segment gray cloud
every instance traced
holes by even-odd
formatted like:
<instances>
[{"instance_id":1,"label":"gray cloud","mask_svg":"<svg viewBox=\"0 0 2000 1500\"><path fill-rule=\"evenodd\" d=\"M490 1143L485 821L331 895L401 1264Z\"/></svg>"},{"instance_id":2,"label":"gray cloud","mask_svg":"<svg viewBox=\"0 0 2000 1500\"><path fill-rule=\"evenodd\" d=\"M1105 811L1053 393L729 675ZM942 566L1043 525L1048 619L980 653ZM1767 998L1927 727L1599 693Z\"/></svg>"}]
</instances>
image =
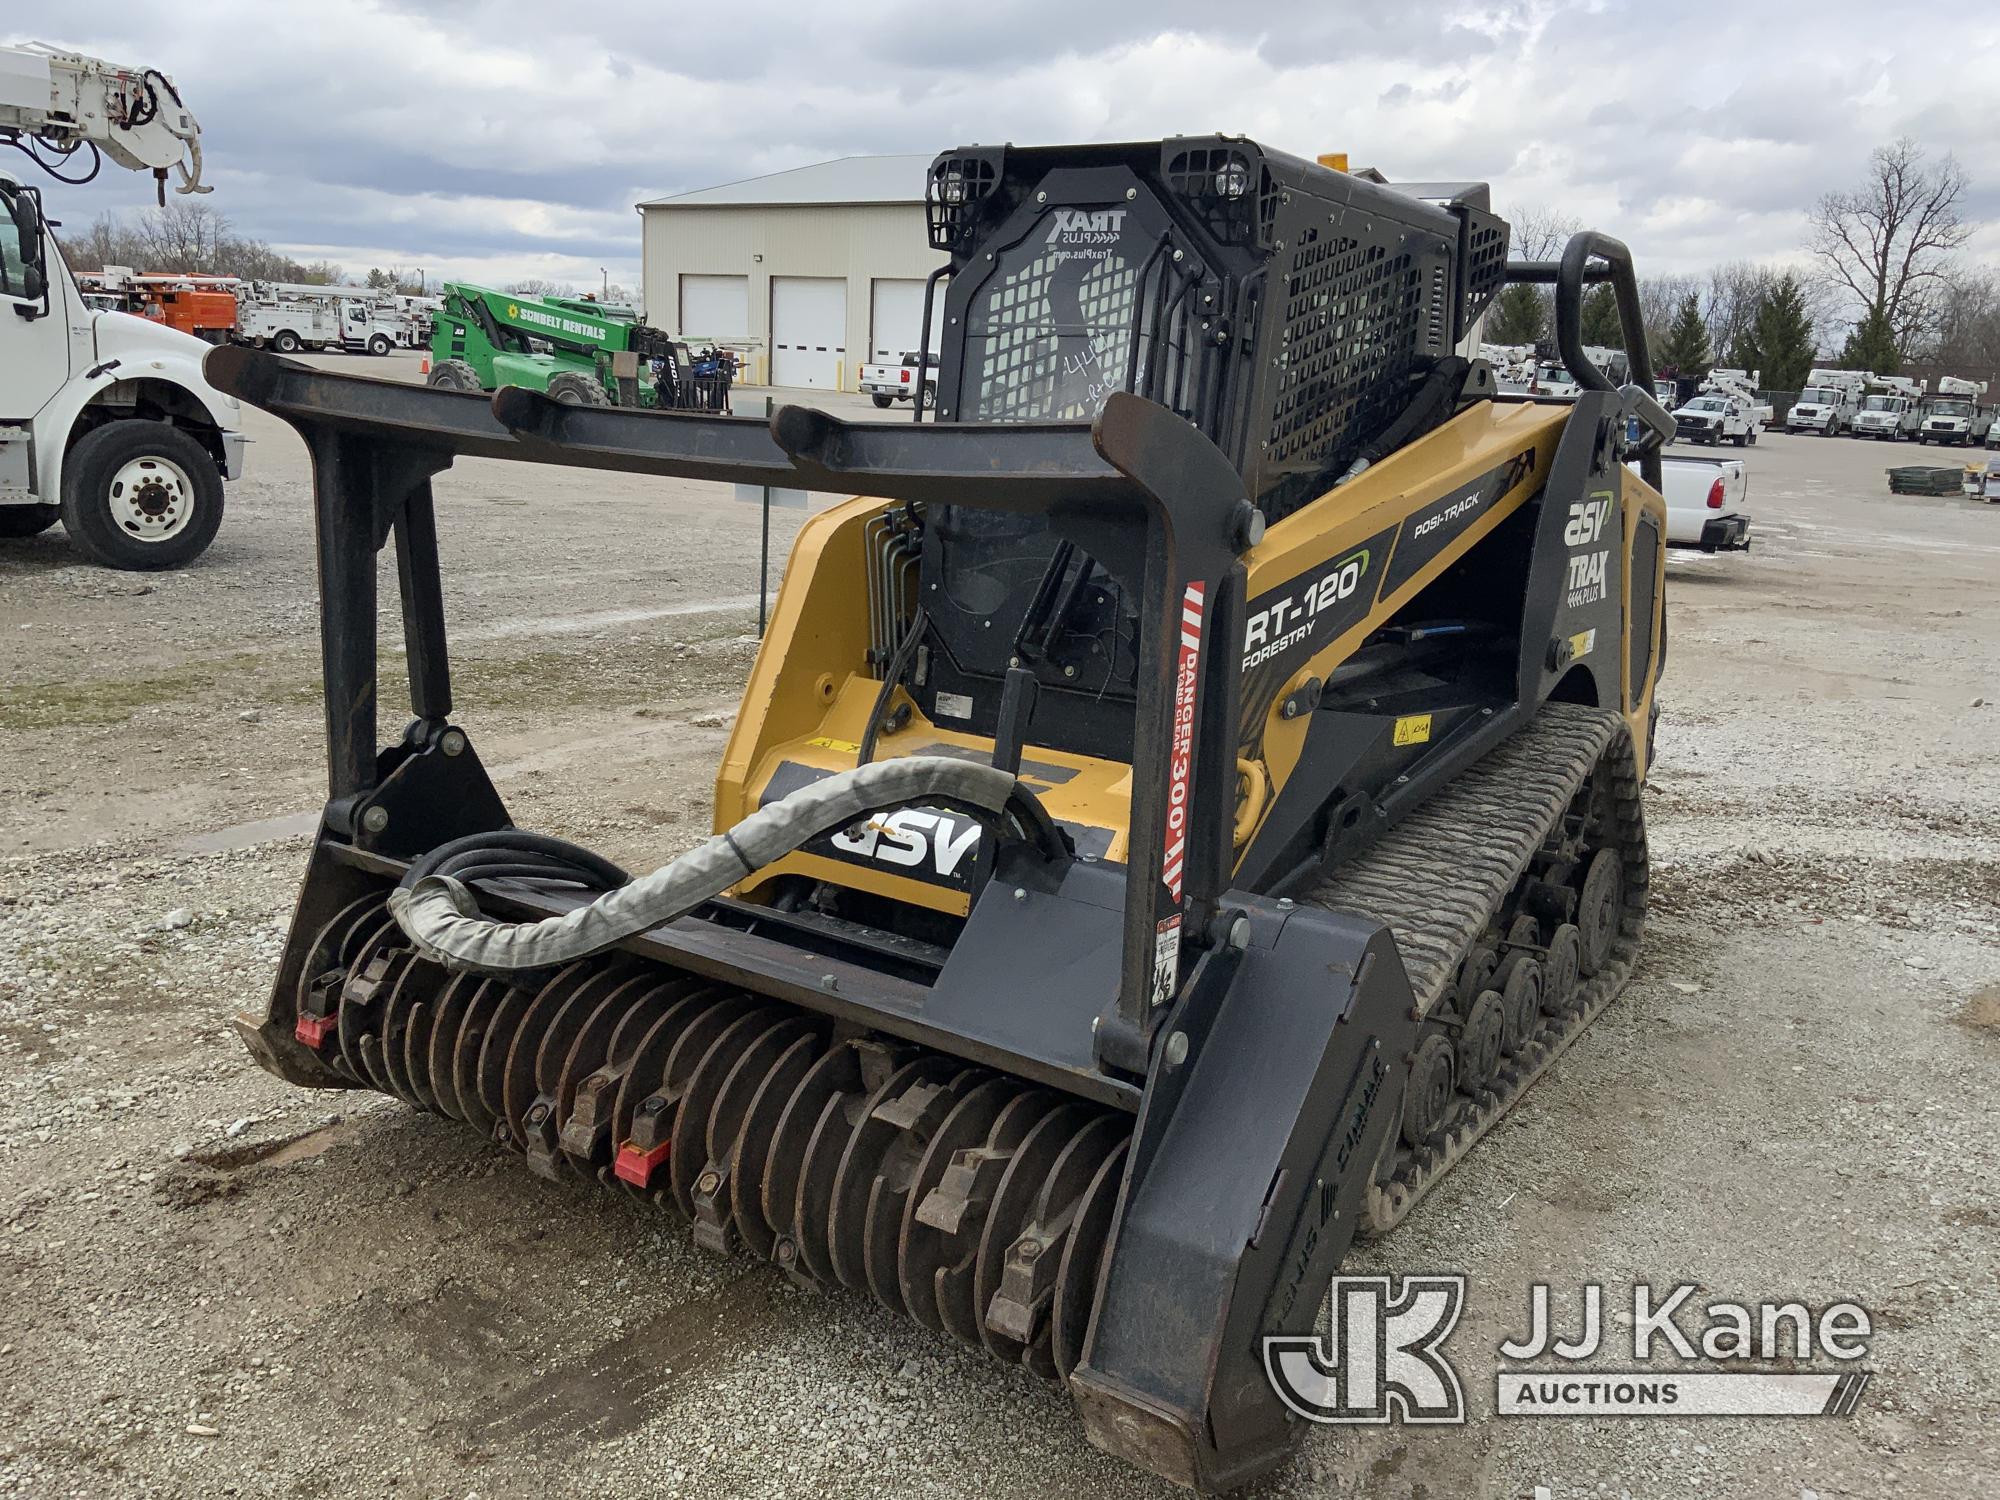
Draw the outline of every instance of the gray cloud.
<instances>
[{"instance_id":1,"label":"gray cloud","mask_svg":"<svg viewBox=\"0 0 2000 1500\"><path fill-rule=\"evenodd\" d=\"M1691 271L1716 259L1796 257L1807 204L1859 175L1870 147L1906 131L1959 156L1974 177L1973 214L2000 219L2000 94L1938 82L1941 58L1957 82L2000 76L2000 37L1949 9L1899 8L1886 36L1879 3L1825 0L1809 9L1695 0L1670 8L1612 0L1515 0L1392 6L1284 0L1233 9L1181 0L1035 0L942 12L774 0L752 7L671 7L614 0L559 15L530 0L331 0L312 8L213 0L197 29L171 8L104 0L80 31L44 39L171 72L203 122L217 206L245 232L361 266L374 254L444 268L636 278L636 200L855 152L927 150L970 140L1104 139L1220 129L1244 131L1301 154L1339 148L1398 177L1489 177L1498 207L1547 204L1626 237L1647 269ZM148 184L120 173L86 189L52 189L52 208L72 221L144 203ZM2000 230L1979 241L2000 253Z\"/></svg>"}]
</instances>

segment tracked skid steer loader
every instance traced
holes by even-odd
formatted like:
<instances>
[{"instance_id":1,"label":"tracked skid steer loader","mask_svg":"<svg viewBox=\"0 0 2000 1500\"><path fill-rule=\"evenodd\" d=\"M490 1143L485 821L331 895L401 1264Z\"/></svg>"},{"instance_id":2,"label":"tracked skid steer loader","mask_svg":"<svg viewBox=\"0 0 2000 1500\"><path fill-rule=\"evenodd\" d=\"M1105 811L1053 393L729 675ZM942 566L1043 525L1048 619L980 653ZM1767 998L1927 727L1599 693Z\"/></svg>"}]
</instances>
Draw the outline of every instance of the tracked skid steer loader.
<instances>
[{"instance_id":1,"label":"tracked skid steer loader","mask_svg":"<svg viewBox=\"0 0 2000 1500\"><path fill-rule=\"evenodd\" d=\"M1280 1462L1298 1423L1268 1376L1265 1339L1312 1333L1326 1287L1355 1235L1389 1231L1620 991L1638 947L1649 878L1640 797L1663 644L1659 410L1625 247L1582 233L1556 263L1511 263L1483 184L1386 185L1222 136L1125 145L954 150L930 168L926 331L940 330L939 406L912 422L853 422L791 406L766 419L566 407L525 389L479 397L332 375L237 348L209 356L211 379L295 426L313 459L330 793L268 1012L238 1023L259 1063L301 1086L377 1089L470 1125L545 1177L591 1183L680 1214L704 1247L757 1257L806 1285L852 1290L1068 1388L1093 1443L1181 1484L1222 1491ZM454 709L430 480L461 455L861 495L813 514L801 531L716 782L714 838L637 878L560 838L515 829ZM1510 278L1553 286L1560 346L1582 394L1560 403L1500 396L1477 352L1481 314ZM377 553L394 540L412 718L388 745L377 736ZM1615 287L1634 383L1619 390L1585 357L1578 329L1586 286Z\"/></svg>"}]
</instances>

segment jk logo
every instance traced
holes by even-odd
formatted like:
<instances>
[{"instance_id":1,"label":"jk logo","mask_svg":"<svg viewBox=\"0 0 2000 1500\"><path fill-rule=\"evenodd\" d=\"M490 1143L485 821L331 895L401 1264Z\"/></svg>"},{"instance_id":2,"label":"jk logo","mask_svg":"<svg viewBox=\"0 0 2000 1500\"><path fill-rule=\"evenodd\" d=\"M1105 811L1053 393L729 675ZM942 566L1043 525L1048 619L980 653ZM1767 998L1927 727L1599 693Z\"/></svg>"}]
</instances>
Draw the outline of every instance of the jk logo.
<instances>
[{"instance_id":1,"label":"jk logo","mask_svg":"<svg viewBox=\"0 0 2000 1500\"><path fill-rule=\"evenodd\" d=\"M1461 1315L1466 1279L1461 1276L1409 1276L1396 1292L1389 1277L1335 1277L1331 1289L1331 1331L1329 1336L1270 1336L1263 1340L1264 1364L1273 1388L1291 1411L1310 1421L1341 1424L1462 1424L1465 1420L1464 1398L1458 1375L1440 1349Z\"/></svg>"}]
</instances>

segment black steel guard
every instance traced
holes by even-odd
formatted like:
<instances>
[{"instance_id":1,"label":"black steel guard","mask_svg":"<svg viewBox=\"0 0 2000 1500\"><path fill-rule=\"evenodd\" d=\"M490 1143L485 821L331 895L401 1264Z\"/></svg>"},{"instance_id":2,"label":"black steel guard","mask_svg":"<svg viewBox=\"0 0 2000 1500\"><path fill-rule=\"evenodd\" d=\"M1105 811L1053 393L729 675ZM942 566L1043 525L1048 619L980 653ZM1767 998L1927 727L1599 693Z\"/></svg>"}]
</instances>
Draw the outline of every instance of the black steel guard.
<instances>
[{"instance_id":1,"label":"black steel guard","mask_svg":"<svg viewBox=\"0 0 2000 1500\"><path fill-rule=\"evenodd\" d=\"M1510 262L1505 269L1508 284L1554 285L1556 343L1565 367L1582 388L1619 394L1653 437L1638 446L1642 478L1657 491L1662 485L1660 446L1674 434L1674 424L1654 396L1654 374L1631 252L1621 241L1593 230L1572 234L1559 261ZM1631 380L1623 392L1589 358L1580 333L1584 287L1606 282L1613 285Z\"/></svg>"},{"instance_id":2,"label":"black steel guard","mask_svg":"<svg viewBox=\"0 0 2000 1500\"><path fill-rule=\"evenodd\" d=\"M1046 516L1055 533L1093 554L1140 601L1142 652L1137 686L1128 862L1118 990L1101 1012L1094 1045L1100 1065L1136 1077L1147 1073L1154 1034L1195 958L1227 924L1219 905L1230 871L1237 681L1234 644L1241 636L1245 551L1259 519L1233 466L1202 434L1161 406L1126 393L1114 393L1093 424L849 423L813 409L783 407L771 419L562 406L542 394L510 388L484 398L326 372L240 347L214 350L204 365L212 384L276 415L301 433L313 461L330 793L326 824L344 837L365 838L357 813L403 746L378 754L376 553L395 535L415 725L405 747L442 731L452 700L430 480L461 455L730 482L786 485Z\"/></svg>"}]
</instances>

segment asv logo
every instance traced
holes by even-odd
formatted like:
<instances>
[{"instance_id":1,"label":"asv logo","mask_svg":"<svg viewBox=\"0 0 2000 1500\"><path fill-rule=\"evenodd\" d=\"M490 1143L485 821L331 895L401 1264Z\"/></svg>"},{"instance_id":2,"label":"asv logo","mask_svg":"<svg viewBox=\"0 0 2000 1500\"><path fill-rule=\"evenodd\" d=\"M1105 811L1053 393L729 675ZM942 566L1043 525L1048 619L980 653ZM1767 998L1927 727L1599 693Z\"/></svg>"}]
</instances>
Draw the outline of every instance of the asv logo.
<instances>
[{"instance_id":1,"label":"asv logo","mask_svg":"<svg viewBox=\"0 0 2000 1500\"><path fill-rule=\"evenodd\" d=\"M1333 1424L1462 1424L1466 1419L1464 1396L1457 1372L1440 1351L1462 1312L1465 1288L1464 1276L1412 1276L1403 1278L1399 1292L1386 1277L1334 1277L1331 1289L1332 1326L1329 1336L1270 1335L1263 1340L1264 1367L1275 1391L1290 1410L1309 1421Z\"/></svg>"},{"instance_id":2,"label":"asv logo","mask_svg":"<svg viewBox=\"0 0 2000 1500\"><path fill-rule=\"evenodd\" d=\"M1570 548L1588 545L1597 541L1603 530L1610 513L1612 498L1609 492L1596 492L1588 500L1570 504L1564 538Z\"/></svg>"},{"instance_id":3,"label":"asv logo","mask_svg":"<svg viewBox=\"0 0 2000 1500\"><path fill-rule=\"evenodd\" d=\"M1053 212L1053 223L1048 239L1049 243L1083 241L1094 243L1107 243L1120 235L1128 209L1090 210L1057 207Z\"/></svg>"},{"instance_id":4,"label":"asv logo","mask_svg":"<svg viewBox=\"0 0 2000 1500\"><path fill-rule=\"evenodd\" d=\"M978 842L981 827L975 822L940 812L905 807L833 834L831 844L843 852L895 866L910 868L927 866L941 877L950 878Z\"/></svg>"}]
</instances>

